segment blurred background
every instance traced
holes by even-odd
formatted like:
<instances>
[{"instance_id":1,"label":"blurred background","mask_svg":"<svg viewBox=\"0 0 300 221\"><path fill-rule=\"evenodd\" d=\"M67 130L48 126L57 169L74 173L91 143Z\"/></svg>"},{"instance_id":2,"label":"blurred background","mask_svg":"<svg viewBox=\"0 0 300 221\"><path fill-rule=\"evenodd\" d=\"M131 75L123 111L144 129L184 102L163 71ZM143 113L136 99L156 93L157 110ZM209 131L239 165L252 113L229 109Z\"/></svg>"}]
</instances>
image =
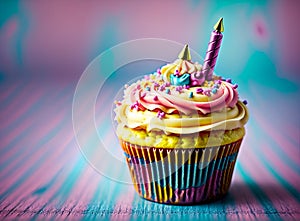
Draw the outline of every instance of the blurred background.
<instances>
[{"instance_id":1,"label":"blurred background","mask_svg":"<svg viewBox=\"0 0 300 221\"><path fill-rule=\"evenodd\" d=\"M32 80L36 79L40 80L47 79L57 83L77 81L85 68L95 57L105 50L119 43L140 38L161 38L176 41L183 44L187 43L195 50L204 57L212 27L220 17L224 17L225 33L216 70L217 73L225 73L235 78L239 76L248 81L261 81L265 84L273 83L282 84L281 80L289 86L289 90L296 91L299 68L300 45L298 41L300 36L300 31L298 27L300 2L298 1L229 1L201 1L191 0L183 2L179 1L149 1L145 2L135 1L124 2L112 1L107 2L99 1L76 1L1 1L0 14L0 68L1 80L26 78Z\"/></svg>"},{"instance_id":2,"label":"blurred background","mask_svg":"<svg viewBox=\"0 0 300 221\"><path fill-rule=\"evenodd\" d=\"M234 207L225 207L226 211L238 209L233 202L253 203L248 211L265 211L267 215L269 208L284 212L299 211L300 153L299 143L300 125L299 108L300 70L300 31L299 27L300 15L300 1L241 1L198 1L194 0L182 1L66 1L0 1L0 180L5 180L0 186L0 208L16 208L28 211L28 205L20 203L26 200L39 210L39 205L47 209L63 207L76 210L79 201L80 208L99 207L103 202L113 210L119 205L131 208L150 204L137 198L132 188L106 180L94 171L82 156L74 137L72 122L72 101L77 83L90 62L107 49L126 41L143 38L161 38L188 45L204 58L212 28L220 17L224 17L224 36L215 71L219 75L233 79L239 85L238 89L242 100L247 98L250 111L250 120L247 126L247 134L235 172L234 181L235 188L226 203ZM96 105L98 130L103 132L111 146L117 145L117 141L107 125L112 123L110 119L113 98L122 85L140 73L155 71L163 62L152 61L141 64L130 64L117 71L118 80L107 81L106 91ZM94 146L90 138L88 127L83 129L90 147ZM103 170L112 173L104 156L100 156L104 163ZM114 168L116 174L124 174L123 168ZM224 210L223 205L214 204L218 210ZM83 112L82 121L86 118ZM242 206L239 211L246 209Z\"/></svg>"}]
</instances>

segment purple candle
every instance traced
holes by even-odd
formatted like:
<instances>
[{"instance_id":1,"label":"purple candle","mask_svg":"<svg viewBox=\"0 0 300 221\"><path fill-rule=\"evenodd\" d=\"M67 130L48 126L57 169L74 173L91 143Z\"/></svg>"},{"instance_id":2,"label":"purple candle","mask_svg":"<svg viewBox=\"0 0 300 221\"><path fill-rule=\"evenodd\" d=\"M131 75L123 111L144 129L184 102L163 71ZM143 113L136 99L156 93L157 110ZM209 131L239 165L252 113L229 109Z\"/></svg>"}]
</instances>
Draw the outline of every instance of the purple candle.
<instances>
[{"instance_id":1,"label":"purple candle","mask_svg":"<svg viewBox=\"0 0 300 221\"><path fill-rule=\"evenodd\" d=\"M206 80L212 80L213 73L216 62L221 44L223 36L222 32L224 31L223 20L223 18L220 18L218 22L216 23L214 27L214 31L211 33L211 37L209 42L208 47L204 61L201 73L200 72L200 76L205 76Z\"/></svg>"}]
</instances>

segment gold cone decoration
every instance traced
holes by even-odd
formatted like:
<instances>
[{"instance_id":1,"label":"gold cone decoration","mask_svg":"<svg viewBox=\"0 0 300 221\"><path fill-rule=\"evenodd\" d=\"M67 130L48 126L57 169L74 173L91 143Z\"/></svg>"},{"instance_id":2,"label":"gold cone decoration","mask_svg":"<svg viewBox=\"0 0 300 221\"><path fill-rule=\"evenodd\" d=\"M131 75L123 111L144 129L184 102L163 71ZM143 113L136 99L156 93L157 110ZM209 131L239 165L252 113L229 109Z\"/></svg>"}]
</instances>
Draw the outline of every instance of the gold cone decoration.
<instances>
[{"instance_id":1,"label":"gold cone decoration","mask_svg":"<svg viewBox=\"0 0 300 221\"><path fill-rule=\"evenodd\" d=\"M189 48L187 44L186 44L180 53L179 52L178 58L184 60L191 60L191 57Z\"/></svg>"},{"instance_id":2,"label":"gold cone decoration","mask_svg":"<svg viewBox=\"0 0 300 221\"><path fill-rule=\"evenodd\" d=\"M224 32L223 18L220 18L216 24L215 23L214 29L219 32Z\"/></svg>"}]
</instances>

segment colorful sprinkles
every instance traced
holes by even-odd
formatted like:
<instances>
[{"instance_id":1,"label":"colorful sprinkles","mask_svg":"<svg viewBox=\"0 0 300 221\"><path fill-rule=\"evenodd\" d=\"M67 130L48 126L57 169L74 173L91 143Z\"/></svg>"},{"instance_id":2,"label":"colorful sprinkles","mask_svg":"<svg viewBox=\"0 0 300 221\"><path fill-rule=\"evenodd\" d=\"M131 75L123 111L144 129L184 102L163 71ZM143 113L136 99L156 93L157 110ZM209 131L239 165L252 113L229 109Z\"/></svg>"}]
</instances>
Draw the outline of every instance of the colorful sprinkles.
<instances>
[{"instance_id":1,"label":"colorful sprinkles","mask_svg":"<svg viewBox=\"0 0 300 221\"><path fill-rule=\"evenodd\" d=\"M136 102L131 105L131 109L134 109L138 111L139 109L139 104L137 100Z\"/></svg>"},{"instance_id":2,"label":"colorful sprinkles","mask_svg":"<svg viewBox=\"0 0 300 221\"><path fill-rule=\"evenodd\" d=\"M120 106L122 105L122 102L120 101L114 101L115 105Z\"/></svg>"},{"instance_id":3,"label":"colorful sprinkles","mask_svg":"<svg viewBox=\"0 0 300 221\"><path fill-rule=\"evenodd\" d=\"M178 86L174 89L180 93L182 92L183 87L182 86Z\"/></svg>"},{"instance_id":4,"label":"colorful sprinkles","mask_svg":"<svg viewBox=\"0 0 300 221\"><path fill-rule=\"evenodd\" d=\"M215 88L212 88L211 93L216 94L217 92L217 88L213 87Z\"/></svg>"},{"instance_id":5,"label":"colorful sprinkles","mask_svg":"<svg viewBox=\"0 0 300 221\"><path fill-rule=\"evenodd\" d=\"M230 83L233 89L239 88L237 84L233 84L230 78L225 79L223 78L217 78L213 80L209 81L205 81L202 85L202 87L198 87L191 91L191 85L179 85L177 86L173 85L169 82L163 82L163 76L160 69L156 69L158 71L153 74L143 76L145 80L140 82L136 85L136 89L141 90L139 89L145 88L145 90L141 92L140 96L143 98L147 97L148 93L153 100L153 101L158 102L160 98L156 95L151 95L151 91L160 91L166 94L170 95L173 90L179 93L183 93L187 94L188 98L193 99L195 96L195 94L201 94L210 97L217 94L223 82ZM137 101L130 106L132 110L137 110L137 111L146 109ZM159 111L157 115L158 118L161 119L165 117L165 113L163 111ZM180 75L179 70L175 70L175 75ZM248 102L244 99L243 104L247 105ZM117 106L122 105L119 102L115 102ZM128 88L128 86L126 83L125 87Z\"/></svg>"},{"instance_id":6,"label":"colorful sprinkles","mask_svg":"<svg viewBox=\"0 0 300 221\"><path fill-rule=\"evenodd\" d=\"M235 83L233 86L234 89L237 89L238 87L237 83L236 85Z\"/></svg>"},{"instance_id":7,"label":"colorful sprinkles","mask_svg":"<svg viewBox=\"0 0 300 221\"><path fill-rule=\"evenodd\" d=\"M170 82L165 82L167 83L164 83L166 87L167 87L171 86Z\"/></svg>"},{"instance_id":8,"label":"colorful sprinkles","mask_svg":"<svg viewBox=\"0 0 300 221\"><path fill-rule=\"evenodd\" d=\"M164 91L165 90L165 86L163 85L162 84L159 88L160 91Z\"/></svg>"},{"instance_id":9,"label":"colorful sprinkles","mask_svg":"<svg viewBox=\"0 0 300 221\"><path fill-rule=\"evenodd\" d=\"M191 87L189 85L185 85L183 86L185 89L189 89Z\"/></svg>"},{"instance_id":10,"label":"colorful sprinkles","mask_svg":"<svg viewBox=\"0 0 300 221\"><path fill-rule=\"evenodd\" d=\"M161 85L159 83L155 82L154 83L154 87L159 87Z\"/></svg>"},{"instance_id":11,"label":"colorful sprinkles","mask_svg":"<svg viewBox=\"0 0 300 221\"><path fill-rule=\"evenodd\" d=\"M196 91L197 95L198 94L203 92L203 89L201 88L197 88Z\"/></svg>"},{"instance_id":12,"label":"colorful sprinkles","mask_svg":"<svg viewBox=\"0 0 300 221\"><path fill-rule=\"evenodd\" d=\"M157 116L160 120L161 119L165 117L165 112L161 111L158 111Z\"/></svg>"},{"instance_id":13,"label":"colorful sprinkles","mask_svg":"<svg viewBox=\"0 0 300 221\"><path fill-rule=\"evenodd\" d=\"M213 87L217 89L220 87L220 84L214 84L214 86Z\"/></svg>"},{"instance_id":14,"label":"colorful sprinkles","mask_svg":"<svg viewBox=\"0 0 300 221\"><path fill-rule=\"evenodd\" d=\"M211 92L208 88L208 90L206 90L203 92L206 96L210 97L211 96Z\"/></svg>"}]
</instances>

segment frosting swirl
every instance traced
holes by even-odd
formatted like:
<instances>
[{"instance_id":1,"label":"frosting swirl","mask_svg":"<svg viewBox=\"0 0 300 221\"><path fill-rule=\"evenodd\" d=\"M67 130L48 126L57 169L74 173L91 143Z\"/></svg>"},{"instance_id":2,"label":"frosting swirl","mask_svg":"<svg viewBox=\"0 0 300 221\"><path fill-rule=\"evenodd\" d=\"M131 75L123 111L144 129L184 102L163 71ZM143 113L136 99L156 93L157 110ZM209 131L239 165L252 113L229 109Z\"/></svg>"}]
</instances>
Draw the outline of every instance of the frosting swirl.
<instances>
[{"instance_id":1,"label":"frosting swirl","mask_svg":"<svg viewBox=\"0 0 300 221\"><path fill-rule=\"evenodd\" d=\"M131 85L125 90L124 99L115 110L118 123L129 128L144 129L148 131L156 130L163 131L166 133L185 134L195 133L203 131L216 130L229 130L242 127L248 121L248 111L244 104L238 100L238 94L235 85L223 80L215 75L212 81L204 81L201 87L177 86L169 84L169 76L177 69L181 74L188 73L194 73L200 70L201 66L185 60L177 60L175 63L167 65L157 72L153 74L148 75L143 79Z\"/></svg>"},{"instance_id":2,"label":"frosting swirl","mask_svg":"<svg viewBox=\"0 0 300 221\"><path fill-rule=\"evenodd\" d=\"M180 75L182 75L186 73L191 74L195 72L200 71L202 67L200 64L191 62L191 61L188 60L178 59L173 63L169 64L166 65L161 68L161 72L163 76L163 80L167 82L170 82L170 76L176 72L176 70L178 71Z\"/></svg>"}]
</instances>

